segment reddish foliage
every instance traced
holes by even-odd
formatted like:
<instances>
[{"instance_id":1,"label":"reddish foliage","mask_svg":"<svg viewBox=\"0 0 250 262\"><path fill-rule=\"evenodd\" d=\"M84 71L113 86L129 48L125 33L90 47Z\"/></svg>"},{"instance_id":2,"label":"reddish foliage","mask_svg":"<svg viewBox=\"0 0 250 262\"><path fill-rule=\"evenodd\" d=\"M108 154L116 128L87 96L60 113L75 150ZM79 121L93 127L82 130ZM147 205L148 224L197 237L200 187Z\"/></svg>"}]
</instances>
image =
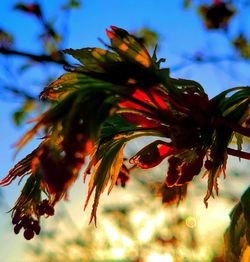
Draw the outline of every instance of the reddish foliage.
<instances>
[{"instance_id":1,"label":"reddish foliage","mask_svg":"<svg viewBox=\"0 0 250 262\"><path fill-rule=\"evenodd\" d=\"M166 205L170 205L177 204L186 197L187 191L187 184L186 184L182 186L176 186L168 187L165 182L160 189L159 194L161 195L162 199L162 203Z\"/></svg>"},{"instance_id":2,"label":"reddish foliage","mask_svg":"<svg viewBox=\"0 0 250 262\"><path fill-rule=\"evenodd\" d=\"M156 166L162 162L166 157L174 153L175 151L173 148L165 144L162 143L165 143L159 140L148 145L139 151L136 155L132 157L129 161L131 164L135 164L139 167L145 169L152 168Z\"/></svg>"},{"instance_id":3,"label":"reddish foliage","mask_svg":"<svg viewBox=\"0 0 250 262\"><path fill-rule=\"evenodd\" d=\"M129 171L127 167L123 164L119 173L118 176L116 183L116 185L120 185L121 187L125 187L128 182L130 178Z\"/></svg>"}]
</instances>

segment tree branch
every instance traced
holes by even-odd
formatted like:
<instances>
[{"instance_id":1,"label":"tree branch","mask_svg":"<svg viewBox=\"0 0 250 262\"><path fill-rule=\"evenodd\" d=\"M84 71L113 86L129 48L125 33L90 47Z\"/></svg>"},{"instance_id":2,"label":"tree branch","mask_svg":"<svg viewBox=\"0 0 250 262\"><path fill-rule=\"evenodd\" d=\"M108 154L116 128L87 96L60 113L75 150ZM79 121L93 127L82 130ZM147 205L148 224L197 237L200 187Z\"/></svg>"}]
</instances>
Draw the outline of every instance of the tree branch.
<instances>
[{"instance_id":1,"label":"tree branch","mask_svg":"<svg viewBox=\"0 0 250 262\"><path fill-rule=\"evenodd\" d=\"M223 62L241 63L245 63L249 65L249 59L241 57L242 56L236 55L214 56L206 56L200 55L202 56L196 55L195 54L192 56L182 55L183 62L181 62L178 64L170 66L171 70L172 71L176 71L181 70L189 66L197 65L202 64L217 64Z\"/></svg>"},{"instance_id":2,"label":"tree branch","mask_svg":"<svg viewBox=\"0 0 250 262\"><path fill-rule=\"evenodd\" d=\"M25 98L31 100L38 101L38 97L32 95L27 92L27 91L19 89L15 87L5 86L4 89L12 93L13 94L22 98Z\"/></svg>"},{"instance_id":3,"label":"tree branch","mask_svg":"<svg viewBox=\"0 0 250 262\"><path fill-rule=\"evenodd\" d=\"M15 50L13 49L9 49L4 47L0 47L0 54L7 55L12 55L26 57L38 62L49 62L59 64L61 65L65 65L69 66L69 63L65 60L63 56L59 51L54 54L50 55L43 54L39 55L29 53Z\"/></svg>"},{"instance_id":4,"label":"tree branch","mask_svg":"<svg viewBox=\"0 0 250 262\"><path fill-rule=\"evenodd\" d=\"M227 148L227 153L230 155L242 158L249 160L250 160L250 153L234 149L230 148Z\"/></svg>"}]
</instances>

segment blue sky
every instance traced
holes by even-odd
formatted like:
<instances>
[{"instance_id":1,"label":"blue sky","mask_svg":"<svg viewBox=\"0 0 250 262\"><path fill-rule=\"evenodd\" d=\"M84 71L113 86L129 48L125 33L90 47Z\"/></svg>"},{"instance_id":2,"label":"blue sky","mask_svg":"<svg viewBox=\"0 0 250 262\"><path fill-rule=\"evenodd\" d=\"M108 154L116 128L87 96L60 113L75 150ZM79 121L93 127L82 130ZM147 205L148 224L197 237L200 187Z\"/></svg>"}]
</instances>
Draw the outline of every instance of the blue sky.
<instances>
[{"instance_id":1,"label":"blue sky","mask_svg":"<svg viewBox=\"0 0 250 262\"><path fill-rule=\"evenodd\" d=\"M99 37L106 41L108 41L104 30L111 25L115 25L123 28L129 31L134 31L146 26L158 32L161 37L161 42L158 57L165 57L167 61L164 66L169 67L177 65L183 62L182 56L195 53L197 51L204 52L208 52L213 55L218 54L226 54L231 51L224 37L218 33L213 33L207 34L195 10L186 11L182 9L182 0L171 1L161 0L128 0L124 1L110 0L84 0L81 9L72 11L69 17L69 36L63 48L78 48L90 46L96 46L103 47L97 38ZM194 79L202 84L210 96L214 96L218 92L233 86L242 85L247 85L250 80L246 72L246 67L242 65L237 65L233 70L230 63L225 62L217 65L201 64L190 66L177 71L172 72L172 76L181 78ZM6 0L0 2L0 16L1 18L0 27L12 33L16 36L15 48L25 51L39 53L40 47L36 39L36 35L40 28L39 24L35 18L27 16L19 12L13 11L12 6L18 1L10 0ZM1 143L0 158L1 167L0 178L3 178L14 164L13 159L14 149L10 146L19 139L22 133L29 127L16 128L12 122L11 117L12 112L18 107L18 102L0 100L0 131ZM51 1L39 1L44 9L48 19L54 19L62 13L58 8L63 1L55 0ZM15 198L19 193L16 189L16 185L3 190L8 205L12 205ZM38 87L42 72L33 71L37 74L26 75L24 83L28 88L37 88L33 84L29 86L29 83L37 79L36 84ZM19 240L18 245L24 242L18 237L14 236L11 231L2 236L0 234L0 242L15 238ZM7 219L10 215L4 215L4 220L1 219L0 232L6 232L3 228L6 226L10 228ZM11 252L11 246L6 244L6 249L4 253L0 252L0 261L23 261L12 258L8 260L1 259L1 255ZM33 144L30 144L20 153L17 159L19 159L27 153L33 148ZM51 67L47 69L55 75L59 76L63 71ZM0 61L6 62L5 58L0 55ZM0 74L4 74L2 67L0 67ZM64 20L60 19L60 23L63 25ZM19 63L14 61L12 59L10 63Z\"/></svg>"}]
</instances>

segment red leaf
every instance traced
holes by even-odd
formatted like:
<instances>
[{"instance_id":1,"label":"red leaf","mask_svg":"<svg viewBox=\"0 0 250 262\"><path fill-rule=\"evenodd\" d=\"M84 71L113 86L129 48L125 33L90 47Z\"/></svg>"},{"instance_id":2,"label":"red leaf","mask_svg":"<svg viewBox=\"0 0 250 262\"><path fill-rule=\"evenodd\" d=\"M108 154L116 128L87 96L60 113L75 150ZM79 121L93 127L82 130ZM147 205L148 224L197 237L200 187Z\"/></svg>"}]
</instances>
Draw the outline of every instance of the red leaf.
<instances>
[{"instance_id":1,"label":"red leaf","mask_svg":"<svg viewBox=\"0 0 250 262\"><path fill-rule=\"evenodd\" d=\"M79 170L73 170L71 165L65 161L66 160L57 153L59 152L55 152L50 149L46 146L44 146L39 156L39 160L41 172L43 176L43 178L46 183L51 194L58 194L65 193L69 187L74 182L77 177L77 174Z\"/></svg>"},{"instance_id":2,"label":"red leaf","mask_svg":"<svg viewBox=\"0 0 250 262\"><path fill-rule=\"evenodd\" d=\"M133 102L129 99L121 102L119 104L120 107L125 108L129 108L137 110L141 110L143 111L150 112L150 110L146 107L142 106L140 102L145 103L145 105L149 105L151 100L149 96L144 92L141 90L137 88L132 95L132 98L137 100L138 102L139 103L134 102L134 99Z\"/></svg>"},{"instance_id":3,"label":"red leaf","mask_svg":"<svg viewBox=\"0 0 250 262\"><path fill-rule=\"evenodd\" d=\"M123 164L121 168L116 181L116 185L120 185L121 187L125 187L128 182L130 178L129 171L127 167Z\"/></svg>"},{"instance_id":4,"label":"red leaf","mask_svg":"<svg viewBox=\"0 0 250 262\"><path fill-rule=\"evenodd\" d=\"M174 156L173 156L168 159L169 166L166 179L166 184L169 188L170 187L174 185L175 185L178 180L180 176L179 171L179 167L182 163L181 159Z\"/></svg>"},{"instance_id":5,"label":"red leaf","mask_svg":"<svg viewBox=\"0 0 250 262\"><path fill-rule=\"evenodd\" d=\"M153 119L148 118L145 116L141 114L133 113L121 113L122 117L126 119L129 122L138 126L146 128L155 128L160 126L161 124L155 120Z\"/></svg>"},{"instance_id":6,"label":"red leaf","mask_svg":"<svg viewBox=\"0 0 250 262\"><path fill-rule=\"evenodd\" d=\"M191 181L193 177L199 174L203 165L203 159L206 153L202 152L196 152L197 156L197 157L192 160L188 160L179 158L175 156L169 158L168 163L169 161L169 166L167 175L166 180L166 185L168 186L172 186L174 185L179 186Z\"/></svg>"},{"instance_id":7,"label":"red leaf","mask_svg":"<svg viewBox=\"0 0 250 262\"><path fill-rule=\"evenodd\" d=\"M187 184L186 184L182 186L177 186L169 187L164 183L159 192L162 197L162 203L168 205L178 204L180 201L184 199L187 193Z\"/></svg>"},{"instance_id":8,"label":"red leaf","mask_svg":"<svg viewBox=\"0 0 250 262\"><path fill-rule=\"evenodd\" d=\"M152 98L151 99L157 107L163 110L169 111L169 108L165 101L164 102L163 96L164 98L163 94L157 94L155 90L154 89L150 89L152 90L149 90L149 92ZM165 97L166 99L166 96Z\"/></svg>"},{"instance_id":9,"label":"red leaf","mask_svg":"<svg viewBox=\"0 0 250 262\"><path fill-rule=\"evenodd\" d=\"M176 184L177 185L182 185L186 183L191 181L193 178L195 176L199 174L203 165L203 161L204 155L200 155L198 158L193 161L189 163L186 163L182 166L181 171L181 175Z\"/></svg>"},{"instance_id":10,"label":"red leaf","mask_svg":"<svg viewBox=\"0 0 250 262\"><path fill-rule=\"evenodd\" d=\"M160 140L157 140L140 150L136 155L132 157L129 161L131 164L135 164L139 167L143 169L146 169L154 167L161 163L166 157L174 153L175 152L173 148L165 144L167 143Z\"/></svg>"},{"instance_id":11,"label":"red leaf","mask_svg":"<svg viewBox=\"0 0 250 262\"><path fill-rule=\"evenodd\" d=\"M153 114L155 114L156 110L160 110L162 115L166 116L169 121L173 120L173 116L170 110L166 101L168 101L169 97L161 93L153 87L153 88L148 89L145 91L143 91L138 88L136 88L134 92L130 98L126 100L119 103L119 106L122 108L132 109L137 110L142 112L147 112Z\"/></svg>"}]
</instances>

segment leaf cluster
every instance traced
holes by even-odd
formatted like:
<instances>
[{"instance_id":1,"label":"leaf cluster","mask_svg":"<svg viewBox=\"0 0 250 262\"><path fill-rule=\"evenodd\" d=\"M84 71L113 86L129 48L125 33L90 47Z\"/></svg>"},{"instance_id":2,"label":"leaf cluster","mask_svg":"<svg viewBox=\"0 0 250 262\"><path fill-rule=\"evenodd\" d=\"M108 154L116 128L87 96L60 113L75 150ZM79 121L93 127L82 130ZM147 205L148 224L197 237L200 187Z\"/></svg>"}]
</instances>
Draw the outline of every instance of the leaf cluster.
<instances>
[{"instance_id":1,"label":"leaf cluster","mask_svg":"<svg viewBox=\"0 0 250 262\"><path fill-rule=\"evenodd\" d=\"M170 78L169 69L160 68L161 59L157 60L155 49L152 57L140 40L123 29L113 26L107 32L111 45L105 44L107 50L96 48L68 49L64 51L78 60L80 65L68 67L68 72L47 86L40 94L40 100L49 100L53 106L34 120L35 124L16 144L18 151L42 129L42 143L29 155L12 169L6 178L1 181L0 185L9 185L14 179L29 176L27 182L33 181L33 184L26 184L13 210L13 214L21 210L21 219L25 216L39 220L41 215L38 210L47 200L49 207L54 207L62 198L67 196L67 192L77 178L89 155L90 159L84 174L84 181L90 173L90 178L85 209L93 192L95 194L90 221L96 221L96 214L100 196L109 184L108 194L116 184L125 185L128 181L130 171L136 168L146 169L155 167L168 157L168 169L162 191L163 203L176 203L183 199L187 192L186 187L189 182L203 171L208 178L208 188L204 201L206 205L214 190L218 194L217 178L225 171L228 154L250 159L249 153L241 151L242 137L250 137L249 120L250 87L238 87L226 90L210 100L201 85L192 80ZM127 161L123 153L125 147L129 141L146 136L156 136L156 140L143 148ZM236 133L238 137L239 150L227 148ZM28 194L24 192L35 192L36 194ZM47 199L42 199L43 193Z\"/></svg>"}]
</instances>

